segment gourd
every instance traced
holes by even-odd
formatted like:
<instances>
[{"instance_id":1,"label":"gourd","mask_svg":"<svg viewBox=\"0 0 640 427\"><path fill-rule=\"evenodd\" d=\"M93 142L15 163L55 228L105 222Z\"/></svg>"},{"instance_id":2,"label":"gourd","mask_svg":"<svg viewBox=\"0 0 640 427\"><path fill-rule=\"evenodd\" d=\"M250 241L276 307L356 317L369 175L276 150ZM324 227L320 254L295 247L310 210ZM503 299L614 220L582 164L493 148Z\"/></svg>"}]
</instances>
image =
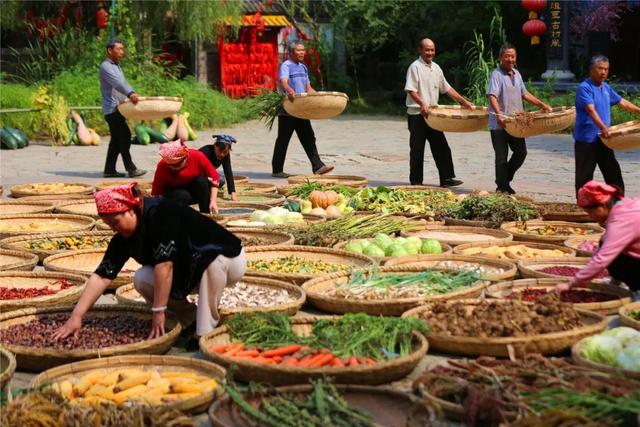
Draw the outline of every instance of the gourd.
<instances>
[{"instance_id":1,"label":"gourd","mask_svg":"<svg viewBox=\"0 0 640 427\"><path fill-rule=\"evenodd\" d=\"M314 208L317 207L326 208L339 202L340 200L338 193L332 190L326 191L316 191L311 192L311 193L309 198Z\"/></svg>"}]
</instances>

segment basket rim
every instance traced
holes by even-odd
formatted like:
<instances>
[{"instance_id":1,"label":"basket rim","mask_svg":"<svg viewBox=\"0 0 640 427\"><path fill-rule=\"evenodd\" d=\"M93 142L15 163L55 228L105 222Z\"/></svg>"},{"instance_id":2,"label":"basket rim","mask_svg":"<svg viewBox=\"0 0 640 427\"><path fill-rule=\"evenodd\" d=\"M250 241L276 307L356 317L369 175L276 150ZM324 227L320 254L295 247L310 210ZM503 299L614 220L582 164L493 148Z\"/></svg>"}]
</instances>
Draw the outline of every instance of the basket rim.
<instances>
[{"instance_id":1,"label":"basket rim","mask_svg":"<svg viewBox=\"0 0 640 427\"><path fill-rule=\"evenodd\" d=\"M625 305L621 307L618 311L620 318L622 324L626 326L632 327L637 330L640 330L640 320L636 320L630 317L627 312L631 311L640 310L640 301L635 301Z\"/></svg>"},{"instance_id":2,"label":"basket rim","mask_svg":"<svg viewBox=\"0 0 640 427\"><path fill-rule=\"evenodd\" d=\"M571 346L571 360L578 365L609 373L616 373L627 378L640 379L640 371L635 371L618 368L602 363L590 361L581 354L581 351L584 338Z\"/></svg>"},{"instance_id":3,"label":"basket rim","mask_svg":"<svg viewBox=\"0 0 640 427\"><path fill-rule=\"evenodd\" d=\"M464 108L459 105L434 105L429 107L429 116L433 115L435 117L449 119L485 119L489 116L488 107L474 106L471 108ZM462 111L460 110L474 111L478 111L478 114L452 114L452 112Z\"/></svg>"},{"instance_id":4,"label":"basket rim","mask_svg":"<svg viewBox=\"0 0 640 427\"><path fill-rule=\"evenodd\" d=\"M604 139L610 139L614 137L622 136L632 134L640 133L640 120L634 120L612 126L608 128L609 133L610 137Z\"/></svg>"},{"instance_id":5,"label":"basket rim","mask_svg":"<svg viewBox=\"0 0 640 427\"><path fill-rule=\"evenodd\" d=\"M589 223L581 223L564 221L527 220L529 221L524 221L525 225L534 227L538 226L543 227L547 225L563 227L567 227L580 228L596 232L592 234L585 234L584 236L597 236L602 234L606 231L604 228L598 225L593 225ZM510 231L509 228L514 228L523 223L524 222L512 221L502 223L499 229L509 232L516 238L526 238L535 239L541 241L556 241L561 243L568 238L576 236L582 236L584 235L554 235L546 236L515 232L517 231Z\"/></svg>"},{"instance_id":6,"label":"basket rim","mask_svg":"<svg viewBox=\"0 0 640 427\"><path fill-rule=\"evenodd\" d=\"M576 110L575 106L563 106L559 107L554 107L551 112L539 110L527 112L533 119L533 120L537 120L553 118L574 114ZM512 113L511 115L503 115L503 116L508 124L512 123L516 121L515 117Z\"/></svg>"},{"instance_id":7,"label":"basket rim","mask_svg":"<svg viewBox=\"0 0 640 427\"><path fill-rule=\"evenodd\" d=\"M14 262L13 264L0 265L0 271L4 271L16 269L29 266L35 267L38 261L38 256L29 252L23 250L19 250L7 249L2 248L0 251L0 255L6 255L15 257L24 259L23 260Z\"/></svg>"},{"instance_id":8,"label":"basket rim","mask_svg":"<svg viewBox=\"0 0 640 427\"><path fill-rule=\"evenodd\" d=\"M36 182L34 183L26 183L13 185L10 189L11 196L19 198L26 196L43 196L47 195L51 196L60 195L58 196L81 194L91 194L96 189L93 185L85 183L67 182ZM27 190L28 186L39 185L50 185L53 184L60 184L80 186L85 188L64 192L56 192L38 193Z\"/></svg>"},{"instance_id":9,"label":"basket rim","mask_svg":"<svg viewBox=\"0 0 640 427\"><path fill-rule=\"evenodd\" d=\"M315 91L317 92L310 93L306 92L295 94L295 98L319 97L326 96L341 97L347 99L345 100L349 100L349 96L345 93L336 91ZM287 100L286 98L285 101Z\"/></svg>"},{"instance_id":10,"label":"basket rim","mask_svg":"<svg viewBox=\"0 0 640 427\"><path fill-rule=\"evenodd\" d=\"M67 279L73 282L74 287L62 290L54 294L10 300L0 300L0 309L5 308L13 310L34 304L46 304L50 305L60 303L68 303L67 299L80 295L84 289L84 285L87 279L86 277L81 275L62 272L48 271L26 271L11 270L7 271L0 271L0 278L9 277L18 277L50 279Z\"/></svg>"},{"instance_id":11,"label":"basket rim","mask_svg":"<svg viewBox=\"0 0 640 427\"><path fill-rule=\"evenodd\" d=\"M0 373L0 390L4 389L5 386L9 383L15 372L17 364L14 354L8 349L3 346L0 346L0 358L4 358L8 360L8 366L4 371Z\"/></svg>"},{"instance_id":12,"label":"basket rim","mask_svg":"<svg viewBox=\"0 0 640 427\"><path fill-rule=\"evenodd\" d=\"M71 251L67 251L48 256L43 261L43 265L47 271L57 271L70 272L73 274L88 274L82 270L75 270L64 267L59 267L55 265L52 265L52 262L57 260L61 258L72 257L80 256L88 254L104 254L107 249L80 249L82 250ZM129 276L133 274L123 273L119 273L125 276ZM74 273L74 272L82 271L84 273Z\"/></svg>"},{"instance_id":13,"label":"basket rim","mask_svg":"<svg viewBox=\"0 0 640 427\"><path fill-rule=\"evenodd\" d=\"M167 96L141 96L139 97L138 98L138 102L143 101L160 101L183 102L183 98L179 97ZM131 101L127 98L122 100L117 104L121 105L122 104L131 103Z\"/></svg>"},{"instance_id":14,"label":"basket rim","mask_svg":"<svg viewBox=\"0 0 640 427\"><path fill-rule=\"evenodd\" d=\"M519 246L521 245L538 249L559 250L567 254L567 257L576 257L577 253L576 250L570 247L552 243L541 242L521 241L514 240L510 241L504 241L492 242L490 241L466 243L454 246L453 254L466 255L462 251L470 248L500 246L498 247ZM487 255L476 254L472 256L476 256L486 258L497 259L499 258L493 258ZM546 259L543 257L537 257L533 259ZM516 258L511 262L516 263Z\"/></svg>"}]
</instances>

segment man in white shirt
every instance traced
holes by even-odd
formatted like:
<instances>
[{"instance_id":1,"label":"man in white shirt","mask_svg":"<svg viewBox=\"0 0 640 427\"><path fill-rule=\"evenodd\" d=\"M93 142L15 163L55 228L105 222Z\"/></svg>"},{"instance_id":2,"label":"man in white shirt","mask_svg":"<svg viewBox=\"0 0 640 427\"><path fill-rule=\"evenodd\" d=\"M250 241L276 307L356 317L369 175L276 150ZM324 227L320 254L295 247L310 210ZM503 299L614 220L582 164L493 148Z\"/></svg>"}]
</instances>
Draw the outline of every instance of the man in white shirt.
<instances>
[{"instance_id":1,"label":"man in white shirt","mask_svg":"<svg viewBox=\"0 0 640 427\"><path fill-rule=\"evenodd\" d=\"M406 102L408 118L408 126L410 134L410 184L415 185L423 185L423 169L425 144L427 139L439 173L440 186L447 187L461 185L463 181L456 179L450 149L444 133L429 127L425 120L430 105L438 105L439 94L446 94L465 108L471 108L473 105L448 84L440 67L433 61L436 51L434 42L430 39L426 38L421 41L418 49L420 57L410 65L407 72L405 88L407 95Z\"/></svg>"}]
</instances>

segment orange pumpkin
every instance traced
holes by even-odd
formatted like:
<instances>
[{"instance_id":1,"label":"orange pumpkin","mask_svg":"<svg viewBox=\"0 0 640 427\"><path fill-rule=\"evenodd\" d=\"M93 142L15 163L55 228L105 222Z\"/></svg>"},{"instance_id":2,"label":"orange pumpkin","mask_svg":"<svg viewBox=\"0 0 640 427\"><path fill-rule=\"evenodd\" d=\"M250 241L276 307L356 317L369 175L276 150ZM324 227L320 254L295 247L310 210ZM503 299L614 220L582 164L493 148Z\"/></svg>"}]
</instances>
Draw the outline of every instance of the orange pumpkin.
<instances>
[{"instance_id":1,"label":"orange pumpkin","mask_svg":"<svg viewBox=\"0 0 640 427\"><path fill-rule=\"evenodd\" d=\"M339 202L340 199L338 193L332 190L326 191L318 191L316 190L311 193L309 198L312 204L312 207L317 207L326 208Z\"/></svg>"}]
</instances>

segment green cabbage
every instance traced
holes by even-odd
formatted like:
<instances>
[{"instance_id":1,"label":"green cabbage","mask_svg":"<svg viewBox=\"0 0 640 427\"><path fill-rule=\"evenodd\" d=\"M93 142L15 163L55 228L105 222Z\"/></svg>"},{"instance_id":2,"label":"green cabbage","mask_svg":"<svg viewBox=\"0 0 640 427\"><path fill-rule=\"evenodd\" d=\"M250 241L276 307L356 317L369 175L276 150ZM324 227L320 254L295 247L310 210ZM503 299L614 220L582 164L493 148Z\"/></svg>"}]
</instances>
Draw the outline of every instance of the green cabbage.
<instances>
[{"instance_id":1,"label":"green cabbage","mask_svg":"<svg viewBox=\"0 0 640 427\"><path fill-rule=\"evenodd\" d=\"M622 350L618 355L616 360L616 364L619 368L632 371L636 371L640 372L640 346L634 346L632 347L628 347Z\"/></svg>"},{"instance_id":2,"label":"green cabbage","mask_svg":"<svg viewBox=\"0 0 640 427\"><path fill-rule=\"evenodd\" d=\"M626 346L627 341L632 340L630 339L640 338L640 332L632 328L628 327L618 327L605 331L600 335L613 337L617 339L623 347Z\"/></svg>"},{"instance_id":3,"label":"green cabbage","mask_svg":"<svg viewBox=\"0 0 640 427\"><path fill-rule=\"evenodd\" d=\"M583 346L581 352L584 357L591 361L599 363L604 363L608 365L615 366L618 355L622 350L622 346L616 337L601 335L597 335L584 339L582 342Z\"/></svg>"}]
</instances>

